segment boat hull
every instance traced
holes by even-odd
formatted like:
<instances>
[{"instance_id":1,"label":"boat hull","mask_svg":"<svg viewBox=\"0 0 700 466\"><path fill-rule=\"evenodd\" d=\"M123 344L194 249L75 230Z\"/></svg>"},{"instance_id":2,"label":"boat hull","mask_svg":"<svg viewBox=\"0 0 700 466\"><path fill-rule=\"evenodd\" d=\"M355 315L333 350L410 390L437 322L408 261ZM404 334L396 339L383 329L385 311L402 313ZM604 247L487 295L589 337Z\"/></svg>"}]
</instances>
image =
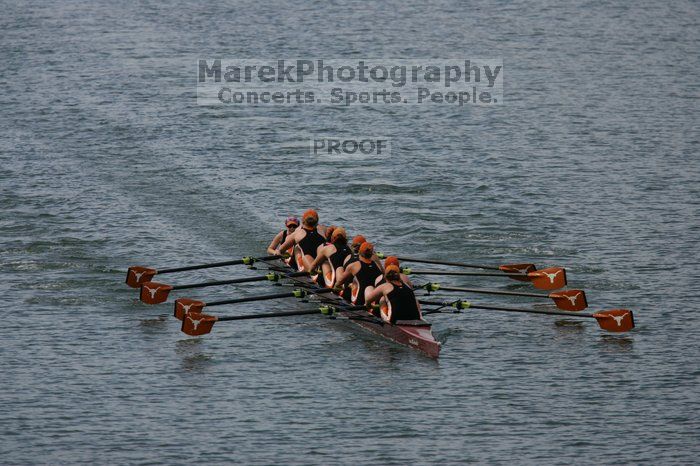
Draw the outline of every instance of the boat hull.
<instances>
[{"instance_id":1,"label":"boat hull","mask_svg":"<svg viewBox=\"0 0 700 466\"><path fill-rule=\"evenodd\" d=\"M345 311L341 309L339 314L354 324L374 334L396 343L419 351L432 358L438 358L442 344L434 338L431 329L431 324L423 320L399 321L395 324L387 323L368 312L360 311ZM340 307L350 305L337 295L332 294L323 296L322 301L332 303ZM292 280L310 286L317 286L310 278L298 277ZM288 270L292 269L284 265Z\"/></svg>"},{"instance_id":2,"label":"boat hull","mask_svg":"<svg viewBox=\"0 0 700 466\"><path fill-rule=\"evenodd\" d=\"M438 358L441 348L441 344L434 337L431 331L431 325L424 321L408 321L403 325L401 320L396 324L383 323L349 317L353 323L375 334L383 337L394 342L417 350L432 358ZM369 317L372 314L367 313Z\"/></svg>"}]
</instances>

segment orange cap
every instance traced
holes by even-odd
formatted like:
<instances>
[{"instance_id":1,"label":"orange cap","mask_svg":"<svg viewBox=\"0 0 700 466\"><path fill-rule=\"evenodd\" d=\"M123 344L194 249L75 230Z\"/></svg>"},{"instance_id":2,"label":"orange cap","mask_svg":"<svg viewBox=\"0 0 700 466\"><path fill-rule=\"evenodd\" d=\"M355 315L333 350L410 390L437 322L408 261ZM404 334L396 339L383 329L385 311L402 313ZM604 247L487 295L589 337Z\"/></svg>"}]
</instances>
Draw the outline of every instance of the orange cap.
<instances>
[{"instance_id":1,"label":"orange cap","mask_svg":"<svg viewBox=\"0 0 700 466\"><path fill-rule=\"evenodd\" d=\"M400 269L398 265L392 264L385 268L385 276L389 275L392 272L394 272L398 274L400 273Z\"/></svg>"},{"instance_id":2,"label":"orange cap","mask_svg":"<svg viewBox=\"0 0 700 466\"><path fill-rule=\"evenodd\" d=\"M366 242L366 240L364 236L362 235L358 235L354 237L352 241L352 245L353 247L361 245L361 244Z\"/></svg>"},{"instance_id":3,"label":"orange cap","mask_svg":"<svg viewBox=\"0 0 700 466\"><path fill-rule=\"evenodd\" d=\"M318 222L319 216L318 218L318 213L313 209L309 209L303 213L302 220L305 220L312 217L316 219Z\"/></svg>"},{"instance_id":4,"label":"orange cap","mask_svg":"<svg viewBox=\"0 0 700 466\"><path fill-rule=\"evenodd\" d=\"M386 268L390 266L391 265L396 265L398 268L399 264L400 266L398 258L395 256L387 256L384 262L384 267Z\"/></svg>"},{"instance_id":5,"label":"orange cap","mask_svg":"<svg viewBox=\"0 0 700 466\"><path fill-rule=\"evenodd\" d=\"M371 257L371 256L374 252L373 246L372 244L368 242L363 242L359 249L359 254L364 257Z\"/></svg>"},{"instance_id":6,"label":"orange cap","mask_svg":"<svg viewBox=\"0 0 700 466\"><path fill-rule=\"evenodd\" d=\"M340 237L344 238L342 239L347 239L347 234L345 228L341 227L336 227L338 228L335 228L331 236L331 241L334 242Z\"/></svg>"}]
</instances>

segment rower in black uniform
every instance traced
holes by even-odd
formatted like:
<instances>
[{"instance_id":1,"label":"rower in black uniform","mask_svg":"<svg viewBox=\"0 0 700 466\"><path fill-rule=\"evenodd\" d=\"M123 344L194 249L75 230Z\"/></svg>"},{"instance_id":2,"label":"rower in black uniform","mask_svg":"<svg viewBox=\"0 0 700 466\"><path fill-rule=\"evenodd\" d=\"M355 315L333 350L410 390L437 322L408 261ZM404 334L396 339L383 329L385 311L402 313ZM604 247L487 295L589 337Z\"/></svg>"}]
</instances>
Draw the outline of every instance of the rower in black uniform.
<instances>
[{"instance_id":1,"label":"rower in black uniform","mask_svg":"<svg viewBox=\"0 0 700 466\"><path fill-rule=\"evenodd\" d=\"M317 256L311 264L311 270L316 270L320 265L322 268L322 273L324 278L324 282L327 287L333 287L339 273L343 271L345 262L353 254L347 243L347 234L345 229L341 227L336 227L331 235L330 242L319 249Z\"/></svg>"},{"instance_id":2,"label":"rower in black uniform","mask_svg":"<svg viewBox=\"0 0 700 466\"><path fill-rule=\"evenodd\" d=\"M422 316L420 310L420 306L411 287L402 281L399 267L394 264L387 266L384 275L387 282L378 286L366 294L366 304L371 304L380 300L381 316L383 320L394 324L398 321L407 320L422 320Z\"/></svg>"},{"instance_id":3,"label":"rower in black uniform","mask_svg":"<svg viewBox=\"0 0 700 466\"><path fill-rule=\"evenodd\" d=\"M308 209L302 217L302 227L287 236L286 240L278 247L275 253L279 254L279 251L286 251L288 248L293 247L298 269L309 271L311 263L317 256L318 250L325 242L325 238L318 230L318 215L314 209Z\"/></svg>"},{"instance_id":4,"label":"rower in black uniform","mask_svg":"<svg viewBox=\"0 0 700 466\"><path fill-rule=\"evenodd\" d=\"M267 249L268 254L272 255L277 254L277 250L278 246L285 242L288 236L292 234L296 230L300 223L297 217L291 216L286 219L285 224L286 228L278 233L273 239ZM296 268L297 266L293 253L293 248L290 248L285 252L291 256L284 261L291 267Z\"/></svg>"},{"instance_id":5,"label":"rower in black uniform","mask_svg":"<svg viewBox=\"0 0 700 466\"><path fill-rule=\"evenodd\" d=\"M350 296L350 302L356 305L361 305L365 303L365 293L373 289L376 278L382 274L382 270L373 258L375 258L374 249L372 244L368 242L363 242L359 249L358 260L350 263L346 263L344 271L338 275L336 282L336 287L352 279L350 287L351 291ZM344 298L348 298L344 292Z\"/></svg>"}]
</instances>

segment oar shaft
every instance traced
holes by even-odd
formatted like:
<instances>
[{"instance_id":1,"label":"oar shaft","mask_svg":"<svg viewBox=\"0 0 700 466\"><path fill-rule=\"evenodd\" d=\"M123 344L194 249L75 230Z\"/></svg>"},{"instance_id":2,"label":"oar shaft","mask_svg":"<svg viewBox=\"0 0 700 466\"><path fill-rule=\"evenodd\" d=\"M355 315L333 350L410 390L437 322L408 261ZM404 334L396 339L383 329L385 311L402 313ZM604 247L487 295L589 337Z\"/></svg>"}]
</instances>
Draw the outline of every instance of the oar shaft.
<instances>
[{"instance_id":1,"label":"oar shaft","mask_svg":"<svg viewBox=\"0 0 700 466\"><path fill-rule=\"evenodd\" d=\"M193 284L179 285L173 286L173 290L189 289L232 284L253 282L266 280L268 278L265 276L260 276L256 277L249 277L234 279L205 282Z\"/></svg>"},{"instance_id":2,"label":"oar shaft","mask_svg":"<svg viewBox=\"0 0 700 466\"><path fill-rule=\"evenodd\" d=\"M516 296L528 297L543 298L547 299L549 296L545 294L531 293L521 292L503 291L495 290L479 289L475 289L459 287L450 287L440 286L440 290L448 291L465 292L481 294L503 295Z\"/></svg>"},{"instance_id":3,"label":"oar shaft","mask_svg":"<svg viewBox=\"0 0 700 466\"><path fill-rule=\"evenodd\" d=\"M321 312L317 309L313 310L297 311L285 311L273 313L263 314L257 314L236 316L220 317L216 319L219 321L224 321L243 320L265 318L281 317L303 315L318 314Z\"/></svg>"},{"instance_id":4,"label":"oar shaft","mask_svg":"<svg viewBox=\"0 0 700 466\"><path fill-rule=\"evenodd\" d=\"M451 271L429 270L415 270L411 269L409 274L416 275L430 275L453 276L478 276L501 277L519 277L517 278L527 277L527 275L521 274L494 273L482 272L467 272Z\"/></svg>"},{"instance_id":5,"label":"oar shaft","mask_svg":"<svg viewBox=\"0 0 700 466\"><path fill-rule=\"evenodd\" d=\"M470 304L469 309L474 309L493 310L510 312L529 313L536 314L555 315L573 317L579 317L596 318L593 314L580 313L576 312L554 311L516 308L492 306L487 306ZM450 302L434 301L426 301L420 300L419 303L427 305L450 306Z\"/></svg>"},{"instance_id":6,"label":"oar shaft","mask_svg":"<svg viewBox=\"0 0 700 466\"><path fill-rule=\"evenodd\" d=\"M289 297L294 297L294 292L288 292L286 293L279 293L267 295L255 296L248 297L242 298L238 298L216 301L206 303L207 307L230 304L259 301L267 300L284 298Z\"/></svg>"},{"instance_id":7,"label":"oar shaft","mask_svg":"<svg viewBox=\"0 0 700 466\"><path fill-rule=\"evenodd\" d=\"M188 266L178 267L176 268L158 269L158 274L170 273L187 271L211 268L245 264L250 260L246 259L237 259L239 260L234 260L219 262ZM253 259L256 261L260 261L271 260L281 257L276 255L272 255L256 258Z\"/></svg>"},{"instance_id":8,"label":"oar shaft","mask_svg":"<svg viewBox=\"0 0 700 466\"><path fill-rule=\"evenodd\" d=\"M205 282L193 284L179 285L173 286L172 290L177 290L197 288L243 283L271 280L267 274L263 276L251 277L246 277L235 279L224 280ZM281 276L279 278L288 278L308 275L308 272L296 272Z\"/></svg>"},{"instance_id":9,"label":"oar shaft","mask_svg":"<svg viewBox=\"0 0 700 466\"><path fill-rule=\"evenodd\" d=\"M207 308L208 307L229 304L234 304L238 303L259 301L277 299L289 297L297 297L299 292L293 291L291 292L273 294L231 299L211 302L206 303ZM332 292L332 289L318 289L316 290L310 290L309 293L314 294L323 294Z\"/></svg>"},{"instance_id":10,"label":"oar shaft","mask_svg":"<svg viewBox=\"0 0 700 466\"><path fill-rule=\"evenodd\" d=\"M440 265L453 266L471 268L475 268L489 270L500 270L498 267L472 264L456 262L436 260L424 259L405 257L396 257L400 261L419 263Z\"/></svg>"}]
</instances>

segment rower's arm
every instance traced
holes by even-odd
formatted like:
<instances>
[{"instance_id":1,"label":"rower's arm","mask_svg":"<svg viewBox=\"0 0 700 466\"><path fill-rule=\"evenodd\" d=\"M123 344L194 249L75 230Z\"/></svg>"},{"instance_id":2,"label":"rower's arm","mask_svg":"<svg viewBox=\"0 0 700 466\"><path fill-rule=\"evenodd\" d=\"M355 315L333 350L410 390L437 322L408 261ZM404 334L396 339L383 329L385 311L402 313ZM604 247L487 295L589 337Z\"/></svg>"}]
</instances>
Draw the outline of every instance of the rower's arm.
<instances>
[{"instance_id":1,"label":"rower's arm","mask_svg":"<svg viewBox=\"0 0 700 466\"><path fill-rule=\"evenodd\" d=\"M286 239L282 244L277 247L277 251L275 253L283 253L296 244L295 234L291 234L293 235L288 235Z\"/></svg>"},{"instance_id":2,"label":"rower's arm","mask_svg":"<svg viewBox=\"0 0 700 466\"><path fill-rule=\"evenodd\" d=\"M378 287L374 288L366 294L365 299L365 304L371 304L379 300L385 293L387 287L385 282L385 284L381 285Z\"/></svg>"},{"instance_id":3,"label":"rower's arm","mask_svg":"<svg viewBox=\"0 0 700 466\"><path fill-rule=\"evenodd\" d=\"M319 247L319 250L316 257L312 263L310 265L310 269L308 270L316 270L327 258L325 254L325 248L323 247Z\"/></svg>"},{"instance_id":4,"label":"rower's arm","mask_svg":"<svg viewBox=\"0 0 700 466\"><path fill-rule=\"evenodd\" d=\"M347 280L354 275L357 271L357 263L353 263L346 268L341 272L337 275L335 285L338 286L343 284Z\"/></svg>"},{"instance_id":5,"label":"rower's arm","mask_svg":"<svg viewBox=\"0 0 700 466\"><path fill-rule=\"evenodd\" d=\"M268 254L272 255L276 254L276 249L277 247L280 243L282 239L283 234L283 230L275 236L270 244L267 249Z\"/></svg>"}]
</instances>

